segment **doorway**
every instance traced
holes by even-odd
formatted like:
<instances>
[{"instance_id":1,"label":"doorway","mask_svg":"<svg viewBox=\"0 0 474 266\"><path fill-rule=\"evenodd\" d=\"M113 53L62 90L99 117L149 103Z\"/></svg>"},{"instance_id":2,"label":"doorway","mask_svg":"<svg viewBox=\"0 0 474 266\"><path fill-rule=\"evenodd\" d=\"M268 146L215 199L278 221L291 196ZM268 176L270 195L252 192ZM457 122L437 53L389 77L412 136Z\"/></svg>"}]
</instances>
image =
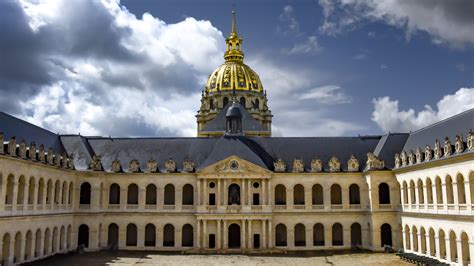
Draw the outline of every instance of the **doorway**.
<instances>
[{"instance_id":1,"label":"doorway","mask_svg":"<svg viewBox=\"0 0 474 266\"><path fill-rule=\"evenodd\" d=\"M240 248L241 244L240 233L240 226L237 224L233 224L229 226L228 233L229 248Z\"/></svg>"},{"instance_id":2,"label":"doorway","mask_svg":"<svg viewBox=\"0 0 474 266\"><path fill-rule=\"evenodd\" d=\"M260 247L260 235L258 234L254 234L253 237L253 246L255 249L259 249Z\"/></svg>"}]
</instances>

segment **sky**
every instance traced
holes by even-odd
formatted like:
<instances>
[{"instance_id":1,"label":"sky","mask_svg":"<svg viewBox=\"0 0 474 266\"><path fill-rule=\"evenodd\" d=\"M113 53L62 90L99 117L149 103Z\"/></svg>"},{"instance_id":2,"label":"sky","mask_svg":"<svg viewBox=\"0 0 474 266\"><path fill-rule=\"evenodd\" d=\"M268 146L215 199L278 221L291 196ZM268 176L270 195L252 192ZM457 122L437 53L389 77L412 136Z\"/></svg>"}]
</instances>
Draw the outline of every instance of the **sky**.
<instances>
[{"instance_id":1,"label":"sky","mask_svg":"<svg viewBox=\"0 0 474 266\"><path fill-rule=\"evenodd\" d=\"M244 62L258 73L269 98L269 108L273 111L273 136L351 136L413 131L474 107L474 0L277 0L207 1L183 0L101 0L0 0L0 110L57 133L110 136L196 137L195 113L199 110L201 91L209 74L224 61L225 39L231 31L231 11L235 5L238 35L243 39Z\"/></svg>"}]
</instances>

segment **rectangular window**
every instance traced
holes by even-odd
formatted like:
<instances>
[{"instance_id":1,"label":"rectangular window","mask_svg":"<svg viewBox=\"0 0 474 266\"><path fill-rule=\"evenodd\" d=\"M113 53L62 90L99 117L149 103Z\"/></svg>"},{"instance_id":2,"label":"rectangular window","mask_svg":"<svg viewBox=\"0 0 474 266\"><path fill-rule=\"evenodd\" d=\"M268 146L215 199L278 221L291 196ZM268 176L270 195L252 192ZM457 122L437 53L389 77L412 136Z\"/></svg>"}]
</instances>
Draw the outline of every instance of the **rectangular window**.
<instances>
[{"instance_id":1,"label":"rectangular window","mask_svg":"<svg viewBox=\"0 0 474 266\"><path fill-rule=\"evenodd\" d=\"M253 205L260 205L259 198L259 193L254 193L253 196Z\"/></svg>"},{"instance_id":2,"label":"rectangular window","mask_svg":"<svg viewBox=\"0 0 474 266\"><path fill-rule=\"evenodd\" d=\"M209 196L209 205L216 205L215 200L215 193L210 193Z\"/></svg>"}]
</instances>

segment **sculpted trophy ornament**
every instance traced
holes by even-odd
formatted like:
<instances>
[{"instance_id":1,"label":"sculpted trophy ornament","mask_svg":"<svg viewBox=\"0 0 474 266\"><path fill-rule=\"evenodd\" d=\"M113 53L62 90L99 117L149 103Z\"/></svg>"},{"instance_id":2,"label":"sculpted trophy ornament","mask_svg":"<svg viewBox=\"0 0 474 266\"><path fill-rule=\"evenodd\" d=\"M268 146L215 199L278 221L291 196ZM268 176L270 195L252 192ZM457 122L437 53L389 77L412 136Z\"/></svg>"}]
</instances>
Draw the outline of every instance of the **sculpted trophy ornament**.
<instances>
[{"instance_id":1,"label":"sculpted trophy ornament","mask_svg":"<svg viewBox=\"0 0 474 266\"><path fill-rule=\"evenodd\" d=\"M322 172L322 160L318 158L316 158L311 161L311 172Z\"/></svg>"},{"instance_id":2,"label":"sculpted trophy ornament","mask_svg":"<svg viewBox=\"0 0 474 266\"><path fill-rule=\"evenodd\" d=\"M441 158L442 156L442 151L439 140L437 138L435 142L434 153L434 158L437 159Z\"/></svg>"},{"instance_id":3,"label":"sculpted trophy ornament","mask_svg":"<svg viewBox=\"0 0 474 266\"><path fill-rule=\"evenodd\" d=\"M368 154L367 152L367 159L366 163L368 171L369 170L380 170L384 169L384 161L378 158L373 153L369 152ZM398 167L399 167L400 162L398 161L398 166L397 165L397 163L395 163L397 168ZM398 155L398 159L399 160L399 156L397 153L395 159Z\"/></svg>"},{"instance_id":4,"label":"sculpted trophy ornament","mask_svg":"<svg viewBox=\"0 0 474 266\"><path fill-rule=\"evenodd\" d=\"M447 157L451 155L452 153L452 146L450 141L448 137L445 138L444 147L444 156Z\"/></svg>"},{"instance_id":5,"label":"sculpted trophy ornament","mask_svg":"<svg viewBox=\"0 0 474 266\"><path fill-rule=\"evenodd\" d=\"M303 160L299 159L296 159L296 157L293 161L293 172L298 173L304 172L304 165Z\"/></svg>"},{"instance_id":6,"label":"sculpted trophy ornament","mask_svg":"<svg viewBox=\"0 0 474 266\"><path fill-rule=\"evenodd\" d=\"M190 173L194 171L194 162L192 160L188 159L186 159L183 163L183 172L187 172Z\"/></svg>"},{"instance_id":7,"label":"sculpted trophy ornament","mask_svg":"<svg viewBox=\"0 0 474 266\"><path fill-rule=\"evenodd\" d=\"M55 163L55 164L57 167L61 167L61 156L59 152L57 153L56 153L54 157Z\"/></svg>"},{"instance_id":8,"label":"sculpted trophy ornament","mask_svg":"<svg viewBox=\"0 0 474 266\"><path fill-rule=\"evenodd\" d=\"M29 159L33 161L36 161L37 157L36 159L36 147L35 142L31 142L30 145L29 149L28 154Z\"/></svg>"},{"instance_id":9,"label":"sculpted trophy ornament","mask_svg":"<svg viewBox=\"0 0 474 266\"><path fill-rule=\"evenodd\" d=\"M62 156L62 164L63 168L66 168L67 170L68 166L68 161L69 159L66 152L64 152Z\"/></svg>"},{"instance_id":10,"label":"sculpted trophy ornament","mask_svg":"<svg viewBox=\"0 0 474 266\"><path fill-rule=\"evenodd\" d=\"M328 163L330 173L331 172L339 172L340 170L340 163L339 159L335 156L333 155L331 159L330 159Z\"/></svg>"},{"instance_id":11,"label":"sculpted trophy ornament","mask_svg":"<svg viewBox=\"0 0 474 266\"><path fill-rule=\"evenodd\" d=\"M286 163L280 158L275 162L274 163L274 171L277 172L285 172L286 170Z\"/></svg>"},{"instance_id":12,"label":"sculpted trophy ornament","mask_svg":"<svg viewBox=\"0 0 474 266\"><path fill-rule=\"evenodd\" d=\"M19 157L23 159L27 159L27 152L25 139L24 141L23 139L19 146Z\"/></svg>"},{"instance_id":13,"label":"sculpted trophy ornament","mask_svg":"<svg viewBox=\"0 0 474 266\"><path fill-rule=\"evenodd\" d=\"M408 158L407 154L405 150L403 150L400 157L401 157L402 166L407 166L408 162Z\"/></svg>"},{"instance_id":14,"label":"sculpted trophy ornament","mask_svg":"<svg viewBox=\"0 0 474 266\"><path fill-rule=\"evenodd\" d=\"M464 150L464 144L462 136L463 135L459 136L461 135L456 135L455 148L456 153L458 154L463 152Z\"/></svg>"},{"instance_id":15,"label":"sculpted trophy ornament","mask_svg":"<svg viewBox=\"0 0 474 266\"><path fill-rule=\"evenodd\" d=\"M112 163L111 168L112 172L116 172L117 173L122 171L122 166L121 168L120 160L116 159L112 161Z\"/></svg>"},{"instance_id":16,"label":"sculpted trophy ornament","mask_svg":"<svg viewBox=\"0 0 474 266\"><path fill-rule=\"evenodd\" d=\"M353 155L351 155L351 156L347 163L349 173L350 172L355 172L359 171L359 162L357 158Z\"/></svg>"},{"instance_id":17,"label":"sculpted trophy ornament","mask_svg":"<svg viewBox=\"0 0 474 266\"><path fill-rule=\"evenodd\" d=\"M46 163L45 153L45 149L43 144L41 144L39 148L38 157L39 161L42 163Z\"/></svg>"},{"instance_id":18,"label":"sculpted trophy ornament","mask_svg":"<svg viewBox=\"0 0 474 266\"><path fill-rule=\"evenodd\" d=\"M97 155L93 155L92 160L89 162L88 167L90 170L97 171L102 171L101 156Z\"/></svg>"},{"instance_id":19,"label":"sculpted trophy ornament","mask_svg":"<svg viewBox=\"0 0 474 266\"><path fill-rule=\"evenodd\" d=\"M176 172L176 165L175 161L171 158L169 158L165 163L165 168L166 172L171 173Z\"/></svg>"},{"instance_id":20,"label":"sculpted trophy ornament","mask_svg":"<svg viewBox=\"0 0 474 266\"><path fill-rule=\"evenodd\" d=\"M414 152L412 151L414 150L410 150L409 154L408 155L408 159L409 165L411 165L415 164L416 161Z\"/></svg>"},{"instance_id":21,"label":"sculpted trophy ornament","mask_svg":"<svg viewBox=\"0 0 474 266\"><path fill-rule=\"evenodd\" d=\"M432 158L432 150L430 146L428 145L426 145L425 152L425 159L424 157L425 162L427 162L431 160Z\"/></svg>"},{"instance_id":22,"label":"sculpted trophy ornament","mask_svg":"<svg viewBox=\"0 0 474 266\"><path fill-rule=\"evenodd\" d=\"M471 129L470 129L467 136L467 147L469 151L470 151L474 150L474 135Z\"/></svg>"},{"instance_id":23,"label":"sculpted trophy ornament","mask_svg":"<svg viewBox=\"0 0 474 266\"><path fill-rule=\"evenodd\" d=\"M15 137L11 137L8 144L8 152L10 156L16 157L16 139Z\"/></svg>"},{"instance_id":24,"label":"sculpted trophy ornament","mask_svg":"<svg viewBox=\"0 0 474 266\"><path fill-rule=\"evenodd\" d=\"M395 155L395 168L399 168L401 165L401 159L399 154L397 152Z\"/></svg>"},{"instance_id":25,"label":"sculpted trophy ornament","mask_svg":"<svg viewBox=\"0 0 474 266\"><path fill-rule=\"evenodd\" d=\"M421 148L421 147L418 146L417 150L416 151L416 163L422 163L423 161L423 152Z\"/></svg>"},{"instance_id":26,"label":"sculpted trophy ornament","mask_svg":"<svg viewBox=\"0 0 474 266\"><path fill-rule=\"evenodd\" d=\"M138 160L134 159L130 161L129 166L129 171L133 173L137 173L140 172L140 162Z\"/></svg>"},{"instance_id":27,"label":"sculpted trophy ornament","mask_svg":"<svg viewBox=\"0 0 474 266\"><path fill-rule=\"evenodd\" d=\"M147 164L147 168L148 172L154 173L158 172L158 162L157 164L156 160L151 159L149 160L148 160Z\"/></svg>"},{"instance_id":28,"label":"sculpted trophy ornament","mask_svg":"<svg viewBox=\"0 0 474 266\"><path fill-rule=\"evenodd\" d=\"M74 166L74 154L71 154L67 160L67 167L68 169L72 169L76 168Z\"/></svg>"},{"instance_id":29,"label":"sculpted trophy ornament","mask_svg":"<svg viewBox=\"0 0 474 266\"><path fill-rule=\"evenodd\" d=\"M55 164L54 163L53 158L53 151L51 147L50 147L47 152L47 163L51 165Z\"/></svg>"}]
</instances>

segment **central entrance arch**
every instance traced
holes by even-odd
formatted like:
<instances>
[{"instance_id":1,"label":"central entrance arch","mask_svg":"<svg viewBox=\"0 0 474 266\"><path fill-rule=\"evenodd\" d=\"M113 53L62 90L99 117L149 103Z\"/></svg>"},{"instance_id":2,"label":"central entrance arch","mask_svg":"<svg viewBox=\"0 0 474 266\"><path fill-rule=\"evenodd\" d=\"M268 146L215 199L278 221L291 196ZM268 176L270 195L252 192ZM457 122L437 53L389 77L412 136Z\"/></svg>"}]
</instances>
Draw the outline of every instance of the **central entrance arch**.
<instances>
[{"instance_id":1,"label":"central entrance arch","mask_svg":"<svg viewBox=\"0 0 474 266\"><path fill-rule=\"evenodd\" d=\"M240 233L240 226L237 224L232 224L229 226L228 233L229 248L240 248L241 244Z\"/></svg>"}]
</instances>

